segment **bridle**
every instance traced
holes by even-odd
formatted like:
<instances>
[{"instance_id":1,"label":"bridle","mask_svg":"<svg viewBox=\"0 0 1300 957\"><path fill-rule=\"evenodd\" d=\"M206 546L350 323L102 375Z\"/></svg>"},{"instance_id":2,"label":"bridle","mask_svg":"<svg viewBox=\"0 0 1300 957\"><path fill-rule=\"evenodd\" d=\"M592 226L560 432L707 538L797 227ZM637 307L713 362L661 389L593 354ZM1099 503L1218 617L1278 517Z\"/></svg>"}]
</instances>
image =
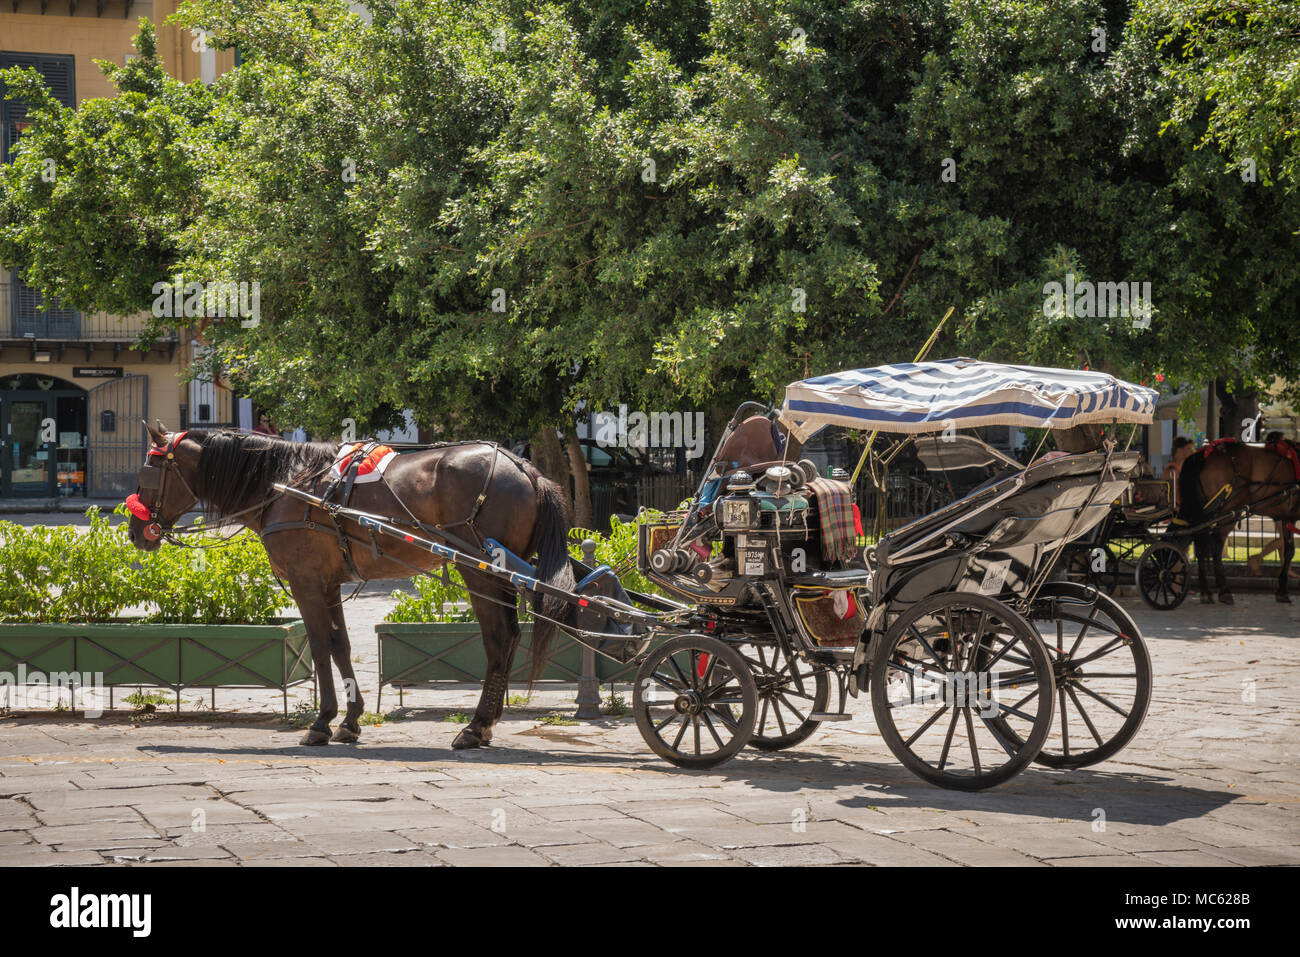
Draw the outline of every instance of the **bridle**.
<instances>
[{"instance_id":1,"label":"bridle","mask_svg":"<svg viewBox=\"0 0 1300 957\"><path fill-rule=\"evenodd\" d=\"M175 434L165 446L156 445L147 452L146 460L139 473L138 484L141 491L152 489L157 491L152 505L144 504L137 492L127 497L126 505L129 512L146 523L143 530L144 537L150 541L157 541L167 534L183 530L162 527L160 516L165 502L168 473L173 473L194 502L198 502L198 497L175 464L175 449L185 439L186 430Z\"/></svg>"},{"instance_id":2,"label":"bridle","mask_svg":"<svg viewBox=\"0 0 1300 957\"><path fill-rule=\"evenodd\" d=\"M238 525L229 535L207 545L194 545L176 540L177 535L212 533L213 526L201 521L182 527L163 527L161 518L166 496L168 474L172 473L192 499L189 508L201 501L175 462L175 450L187 435L187 430L176 433L165 445L155 444L148 452L138 478L139 491L156 489L156 496L152 505L146 505L136 492L128 496L125 503L129 513L146 523L143 529L144 537L151 542L165 538L171 543L195 548L218 547L240 532ZM232 519L254 512L260 513L273 502L283 497L283 493L277 492L250 506L220 517L218 524L227 524ZM308 481L315 479L321 472L308 477Z\"/></svg>"}]
</instances>

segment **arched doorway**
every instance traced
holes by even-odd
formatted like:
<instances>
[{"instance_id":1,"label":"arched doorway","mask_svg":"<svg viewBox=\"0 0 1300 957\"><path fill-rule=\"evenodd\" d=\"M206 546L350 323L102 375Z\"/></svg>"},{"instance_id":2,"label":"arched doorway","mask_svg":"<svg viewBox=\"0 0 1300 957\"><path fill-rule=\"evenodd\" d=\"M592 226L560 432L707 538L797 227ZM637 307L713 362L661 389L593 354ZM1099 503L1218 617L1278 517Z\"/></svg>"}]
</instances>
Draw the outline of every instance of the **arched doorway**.
<instances>
[{"instance_id":1,"label":"arched doorway","mask_svg":"<svg viewBox=\"0 0 1300 957\"><path fill-rule=\"evenodd\" d=\"M52 497L87 494L87 392L67 380L35 373L22 373L0 377L0 495L7 497Z\"/></svg>"}]
</instances>

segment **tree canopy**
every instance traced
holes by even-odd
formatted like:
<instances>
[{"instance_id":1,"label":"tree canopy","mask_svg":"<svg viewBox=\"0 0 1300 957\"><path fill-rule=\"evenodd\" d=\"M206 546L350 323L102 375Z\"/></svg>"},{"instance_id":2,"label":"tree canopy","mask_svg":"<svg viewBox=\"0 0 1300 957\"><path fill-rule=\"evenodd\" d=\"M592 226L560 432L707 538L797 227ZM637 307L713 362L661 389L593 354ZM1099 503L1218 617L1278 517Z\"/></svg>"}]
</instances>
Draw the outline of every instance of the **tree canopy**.
<instances>
[{"instance_id":1,"label":"tree canopy","mask_svg":"<svg viewBox=\"0 0 1300 957\"><path fill-rule=\"evenodd\" d=\"M148 307L154 282L175 277L260 283L261 323L206 322L212 361L259 402L319 433L388 425L403 407L449 434L518 434L571 426L576 408L730 406L806 375L909 358L950 305L958 314L933 353L1105 369L1139 380L1300 379L1300 240L1295 168L1296 11L1282 0L1124 3L1095 0L682 0L652 5L620 0L375 0L368 24L339 0L192 0L179 17L221 45L238 45L242 63L210 88L169 79L153 53L152 27L142 25L139 61L107 69L121 95L68 112L43 95L33 74L7 73L12 93L35 105L35 122L0 175L0 258L73 307L121 312ZM1150 313L1135 317L1052 300L1052 288L1150 286ZM60 169L55 184L40 179L45 157ZM1243 175L1242 157L1254 157L1258 176Z\"/></svg>"}]
</instances>

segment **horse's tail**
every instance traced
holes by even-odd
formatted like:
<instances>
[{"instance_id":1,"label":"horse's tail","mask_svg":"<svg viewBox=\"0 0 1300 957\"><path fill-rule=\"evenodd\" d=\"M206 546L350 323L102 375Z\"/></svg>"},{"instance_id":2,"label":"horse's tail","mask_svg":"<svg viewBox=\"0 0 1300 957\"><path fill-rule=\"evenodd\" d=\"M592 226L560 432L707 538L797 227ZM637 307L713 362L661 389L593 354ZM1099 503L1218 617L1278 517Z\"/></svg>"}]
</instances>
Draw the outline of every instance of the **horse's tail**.
<instances>
[{"instance_id":1,"label":"horse's tail","mask_svg":"<svg viewBox=\"0 0 1300 957\"><path fill-rule=\"evenodd\" d=\"M568 520L565 501L560 487L542 476L537 480L539 509L541 514L540 528L536 534L537 578L554 587L571 591L575 584L567 546ZM545 666L550 644L556 629L555 621L564 621L571 608L569 603L560 598L534 593L533 609L539 616L534 624L531 652L530 686L539 679Z\"/></svg>"},{"instance_id":2,"label":"horse's tail","mask_svg":"<svg viewBox=\"0 0 1300 957\"><path fill-rule=\"evenodd\" d=\"M1205 500L1201 491L1201 474L1210 453L1198 452L1188 457L1182 464L1178 479L1179 502L1178 517L1189 525L1197 524L1204 519Z\"/></svg>"}]
</instances>

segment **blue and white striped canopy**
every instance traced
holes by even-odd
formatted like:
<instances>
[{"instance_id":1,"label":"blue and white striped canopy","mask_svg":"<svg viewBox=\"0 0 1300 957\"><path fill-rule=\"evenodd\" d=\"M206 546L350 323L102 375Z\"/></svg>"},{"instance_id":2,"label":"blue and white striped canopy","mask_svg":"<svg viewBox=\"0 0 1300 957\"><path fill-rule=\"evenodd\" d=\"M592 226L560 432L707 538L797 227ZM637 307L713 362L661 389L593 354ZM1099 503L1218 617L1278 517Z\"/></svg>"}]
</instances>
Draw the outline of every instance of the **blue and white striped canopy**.
<instances>
[{"instance_id":1,"label":"blue and white striped canopy","mask_svg":"<svg viewBox=\"0 0 1300 957\"><path fill-rule=\"evenodd\" d=\"M800 442L829 425L897 433L922 433L996 425L1061 429L1084 424L1151 423L1159 393L1100 372L999 364L961 358L844 371L803 380L787 386L780 420Z\"/></svg>"}]
</instances>

